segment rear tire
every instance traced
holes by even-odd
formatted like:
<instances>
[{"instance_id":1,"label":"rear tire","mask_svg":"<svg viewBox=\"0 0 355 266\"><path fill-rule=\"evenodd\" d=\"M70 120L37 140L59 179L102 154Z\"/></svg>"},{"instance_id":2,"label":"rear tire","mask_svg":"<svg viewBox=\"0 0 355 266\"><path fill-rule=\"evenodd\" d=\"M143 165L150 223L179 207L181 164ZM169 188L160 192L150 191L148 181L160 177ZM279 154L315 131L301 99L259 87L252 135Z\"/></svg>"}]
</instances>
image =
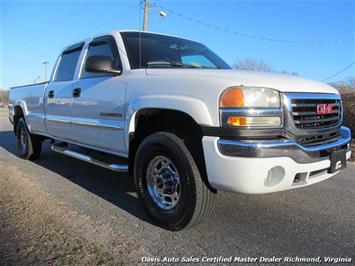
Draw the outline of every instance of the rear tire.
<instances>
[{"instance_id":1,"label":"rear tire","mask_svg":"<svg viewBox=\"0 0 355 266\"><path fill-rule=\"evenodd\" d=\"M215 195L202 180L199 170L191 154L182 140L172 133L162 132L158 132L149 136L143 140L138 149L135 157L134 170L134 176L137 193L143 207L148 216L158 225L169 230L175 231L201 223L208 216L212 209Z\"/></svg>"},{"instance_id":2,"label":"rear tire","mask_svg":"<svg viewBox=\"0 0 355 266\"><path fill-rule=\"evenodd\" d=\"M18 153L21 158L28 160L33 160L37 159L40 155L42 147L42 139L38 136L29 133L26 123L24 119L25 118L20 118L17 124L16 133L16 141Z\"/></svg>"}]
</instances>

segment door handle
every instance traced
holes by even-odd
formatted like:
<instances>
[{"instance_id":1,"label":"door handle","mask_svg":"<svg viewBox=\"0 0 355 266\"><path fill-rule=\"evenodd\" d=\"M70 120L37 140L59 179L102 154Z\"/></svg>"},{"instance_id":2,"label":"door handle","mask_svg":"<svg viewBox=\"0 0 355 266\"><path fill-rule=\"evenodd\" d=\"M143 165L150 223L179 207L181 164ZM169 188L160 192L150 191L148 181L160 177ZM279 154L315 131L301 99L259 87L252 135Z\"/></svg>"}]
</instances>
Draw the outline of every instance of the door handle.
<instances>
[{"instance_id":1,"label":"door handle","mask_svg":"<svg viewBox=\"0 0 355 266\"><path fill-rule=\"evenodd\" d=\"M50 90L48 93L48 98L54 98L54 90Z\"/></svg>"},{"instance_id":2,"label":"door handle","mask_svg":"<svg viewBox=\"0 0 355 266\"><path fill-rule=\"evenodd\" d=\"M80 97L81 93L81 88L76 88L72 90L74 91L72 93L73 97L76 97L74 98L79 97Z\"/></svg>"}]
</instances>

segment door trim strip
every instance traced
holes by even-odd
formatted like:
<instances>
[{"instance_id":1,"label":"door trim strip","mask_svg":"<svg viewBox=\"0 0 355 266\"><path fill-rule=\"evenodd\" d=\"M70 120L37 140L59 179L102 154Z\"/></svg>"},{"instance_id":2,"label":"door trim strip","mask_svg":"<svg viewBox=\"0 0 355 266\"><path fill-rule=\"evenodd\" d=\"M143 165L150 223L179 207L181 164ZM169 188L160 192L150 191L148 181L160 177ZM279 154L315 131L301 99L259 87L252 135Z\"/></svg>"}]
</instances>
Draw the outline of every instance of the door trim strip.
<instances>
[{"instance_id":1,"label":"door trim strip","mask_svg":"<svg viewBox=\"0 0 355 266\"><path fill-rule=\"evenodd\" d=\"M61 124L78 126L85 127L100 129L111 130L119 131L123 130L123 128L119 126L111 125L100 124L96 123L77 121L71 121L63 119L54 119L52 118L48 119L47 117L47 122L53 124Z\"/></svg>"},{"instance_id":2,"label":"door trim strip","mask_svg":"<svg viewBox=\"0 0 355 266\"><path fill-rule=\"evenodd\" d=\"M68 120L62 119L57 119L49 118L51 119L46 118L47 122L53 124L65 124L67 125L72 123Z\"/></svg>"},{"instance_id":3,"label":"door trim strip","mask_svg":"<svg viewBox=\"0 0 355 266\"><path fill-rule=\"evenodd\" d=\"M119 126L111 125L107 125L95 123L87 122L71 121L71 125L86 127L93 128L101 129L112 130L121 131L123 128Z\"/></svg>"}]
</instances>

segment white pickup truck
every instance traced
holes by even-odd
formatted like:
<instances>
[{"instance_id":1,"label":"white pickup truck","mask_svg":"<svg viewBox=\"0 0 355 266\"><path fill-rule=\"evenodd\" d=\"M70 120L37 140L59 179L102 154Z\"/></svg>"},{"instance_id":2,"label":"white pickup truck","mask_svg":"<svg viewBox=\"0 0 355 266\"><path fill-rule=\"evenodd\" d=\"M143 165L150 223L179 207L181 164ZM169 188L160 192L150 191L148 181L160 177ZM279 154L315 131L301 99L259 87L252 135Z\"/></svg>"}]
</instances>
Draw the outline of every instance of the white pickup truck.
<instances>
[{"instance_id":1,"label":"white pickup truck","mask_svg":"<svg viewBox=\"0 0 355 266\"><path fill-rule=\"evenodd\" d=\"M14 126L19 154L26 159L35 159L40 155L42 140L52 139L52 150L119 172L128 172L133 174L138 195L144 209L152 220L159 225L170 230L178 230L201 222L211 211L217 190L254 194L274 192L306 186L329 178L345 167L350 155L351 134L348 128L342 126L342 103L338 91L326 84L286 75L254 72L236 71L205 46L193 41L160 34L135 31L114 31L107 34L87 39L66 48L61 52L48 82L13 88L10 92L9 117Z\"/></svg>"}]
</instances>

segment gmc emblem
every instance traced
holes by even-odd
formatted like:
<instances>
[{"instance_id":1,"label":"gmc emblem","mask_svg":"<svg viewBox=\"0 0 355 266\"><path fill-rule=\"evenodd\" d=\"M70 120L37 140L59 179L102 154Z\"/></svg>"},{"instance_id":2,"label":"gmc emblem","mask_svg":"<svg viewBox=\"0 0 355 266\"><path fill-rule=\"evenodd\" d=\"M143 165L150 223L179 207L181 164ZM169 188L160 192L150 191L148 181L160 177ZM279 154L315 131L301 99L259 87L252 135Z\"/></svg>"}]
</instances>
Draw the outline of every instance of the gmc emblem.
<instances>
[{"instance_id":1,"label":"gmc emblem","mask_svg":"<svg viewBox=\"0 0 355 266\"><path fill-rule=\"evenodd\" d=\"M320 115L330 114L334 113L334 107L337 105L333 104L318 104L317 107L317 114Z\"/></svg>"}]
</instances>

